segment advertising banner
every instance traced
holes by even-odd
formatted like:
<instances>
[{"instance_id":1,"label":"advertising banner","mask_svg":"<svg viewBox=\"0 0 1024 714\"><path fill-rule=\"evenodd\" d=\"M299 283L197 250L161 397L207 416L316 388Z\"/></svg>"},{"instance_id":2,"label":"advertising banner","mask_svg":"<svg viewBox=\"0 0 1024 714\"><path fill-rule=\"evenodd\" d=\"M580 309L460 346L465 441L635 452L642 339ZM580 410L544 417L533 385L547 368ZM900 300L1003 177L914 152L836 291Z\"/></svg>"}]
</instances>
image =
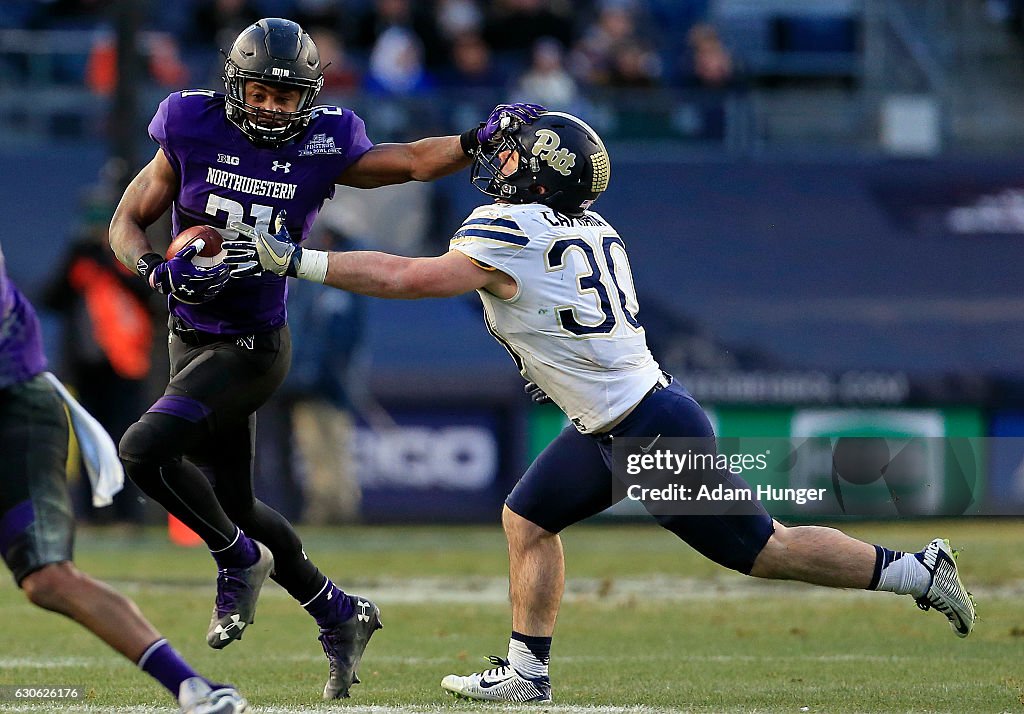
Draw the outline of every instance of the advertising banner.
<instances>
[{"instance_id":1,"label":"advertising banner","mask_svg":"<svg viewBox=\"0 0 1024 714\"><path fill-rule=\"evenodd\" d=\"M794 446L793 464L789 472L789 484L798 488L829 488L841 513L878 517L941 515L959 515L977 510L982 506L984 474L981 416L964 410L937 410L888 409L884 410L797 410L792 417L791 430ZM795 509L796 513L826 514L835 508L828 500L805 504Z\"/></svg>"},{"instance_id":2,"label":"advertising banner","mask_svg":"<svg viewBox=\"0 0 1024 714\"><path fill-rule=\"evenodd\" d=\"M992 513L1017 514L1024 513L1024 411L1016 410L997 411L993 416L991 427L991 475L989 485L989 508Z\"/></svg>"},{"instance_id":3,"label":"advertising banner","mask_svg":"<svg viewBox=\"0 0 1024 714\"><path fill-rule=\"evenodd\" d=\"M368 521L497 521L512 476L508 469L520 460L510 454L509 429L503 428L507 420L502 411L476 408L426 409L391 411L394 426L359 425L355 437L356 468L363 495L362 517Z\"/></svg>"}]
</instances>

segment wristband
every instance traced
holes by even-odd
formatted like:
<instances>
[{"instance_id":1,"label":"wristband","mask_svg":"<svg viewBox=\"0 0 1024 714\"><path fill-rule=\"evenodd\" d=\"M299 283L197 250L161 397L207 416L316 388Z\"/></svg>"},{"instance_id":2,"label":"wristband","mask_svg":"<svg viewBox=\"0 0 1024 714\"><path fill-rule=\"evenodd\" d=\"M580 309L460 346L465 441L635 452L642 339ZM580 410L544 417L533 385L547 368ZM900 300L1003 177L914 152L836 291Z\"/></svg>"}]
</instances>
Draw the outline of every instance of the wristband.
<instances>
[{"instance_id":1,"label":"wristband","mask_svg":"<svg viewBox=\"0 0 1024 714\"><path fill-rule=\"evenodd\" d=\"M478 131L483 124L477 126L462 133L459 137L462 150L466 156L473 157L479 152L481 145L478 135Z\"/></svg>"},{"instance_id":2,"label":"wristband","mask_svg":"<svg viewBox=\"0 0 1024 714\"><path fill-rule=\"evenodd\" d=\"M328 267L328 252L323 250L303 249L298 249L290 267L294 269L294 277L318 283L324 283Z\"/></svg>"},{"instance_id":3,"label":"wristband","mask_svg":"<svg viewBox=\"0 0 1024 714\"><path fill-rule=\"evenodd\" d=\"M159 265L166 262L164 258L155 252L151 252L143 255L139 258L136 264L136 269L138 273L148 283L153 270Z\"/></svg>"}]
</instances>

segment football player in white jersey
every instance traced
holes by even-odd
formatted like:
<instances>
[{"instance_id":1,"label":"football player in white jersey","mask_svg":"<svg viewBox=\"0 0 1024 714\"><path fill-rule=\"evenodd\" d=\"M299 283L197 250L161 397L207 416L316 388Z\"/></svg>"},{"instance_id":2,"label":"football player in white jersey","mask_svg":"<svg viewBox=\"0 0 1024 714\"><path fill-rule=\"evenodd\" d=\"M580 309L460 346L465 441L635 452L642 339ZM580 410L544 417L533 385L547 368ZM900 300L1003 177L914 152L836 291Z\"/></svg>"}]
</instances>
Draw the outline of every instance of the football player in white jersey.
<instances>
[{"instance_id":1,"label":"football player in white jersey","mask_svg":"<svg viewBox=\"0 0 1024 714\"><path fill-rule=\"evenodd\" d=\"M265 269L371 296L406 299L453 296L476 290L482 299L488 331L508 350L535 397L550 398L573 422L537 457L506 500L502 519L509 544L512 629L507 658L491 657L494 668L466 676L446 675L440 685L460 697L513 702L551 701L548 655L565 579L559 531L605 509L621 497L612 486L611 442L619 437L690 437L714 444L712 425L691 395L662 371L646 345L624 241L590 205L608 187L611 160L595 130L576 117L548 111L528 125L506 127L501 144L475 157L472 182L496 202L473 211L453 237L449 252L437 258L406 258L378 252L327 253L295 247L282 233L275 237L241 224L231 225L250 240L226 243L230 261L242 265L257 258ZM752 576L796 580L833 587L872 589L912 595L922 608L940 610L961 638L970 634L976 616L972 599L964 588L947 542L936 538L918 553L906 553L858 541L834 529L815 526L784 527L754 501L714 517L661 513L645 502L659 524L717 563ZM727 469L702 476L726 487L741 488L747 485Z\"/></svg>"}]
</instances>

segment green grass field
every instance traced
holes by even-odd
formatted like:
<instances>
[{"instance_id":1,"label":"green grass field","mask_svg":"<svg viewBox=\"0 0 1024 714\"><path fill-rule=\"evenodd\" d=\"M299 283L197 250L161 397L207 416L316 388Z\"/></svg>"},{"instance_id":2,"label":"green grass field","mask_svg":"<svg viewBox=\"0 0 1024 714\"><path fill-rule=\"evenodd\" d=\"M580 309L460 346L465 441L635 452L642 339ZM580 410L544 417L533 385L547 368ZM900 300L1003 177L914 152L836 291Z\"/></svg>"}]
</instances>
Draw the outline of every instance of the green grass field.
<instances>
[{"instance_id":1,"label":"green grass field","mask_svg":"<svg viewBox=\"0 0 1024 714\"><path fill-rule=\"evenodd\" d=\"M534 711L607 713L630 712L1019 712L1024 710L1024 570L1022 521L975 520L850 525L844 529L865 540L915 550L936 535L947 536L960 550L964 578L977 597L981 619L970 639L957 639L941 614L920 612L908 597L755 581L712 565L656 526L578 526L564 534L569 583L553 649L552 670L555 703ZM375 636L361 666L362 683L347 702L324 703L318 698L327 670L312 620L275 584L264 590L256 623L241 641L220 652L206 648L205 633L213 597L213 563L204 551L169 546L162 533L80 532L76 551L80 567L125 591L203 674L237 684L259 712L346 711L373 713L494 711L507 707L456 702L437 687L442 675L482 669L486 654L505 654L509 627L505 547L499 527L303 529L308 555L347 589L371 597L381 605L385 629ZM8 578L0 586L0 685L84 685L88 699L65 707L51 702L0 701L0 712L173 712L172 702L158 686L73 623L30 607Z\"/></svg>"}]
</instances>

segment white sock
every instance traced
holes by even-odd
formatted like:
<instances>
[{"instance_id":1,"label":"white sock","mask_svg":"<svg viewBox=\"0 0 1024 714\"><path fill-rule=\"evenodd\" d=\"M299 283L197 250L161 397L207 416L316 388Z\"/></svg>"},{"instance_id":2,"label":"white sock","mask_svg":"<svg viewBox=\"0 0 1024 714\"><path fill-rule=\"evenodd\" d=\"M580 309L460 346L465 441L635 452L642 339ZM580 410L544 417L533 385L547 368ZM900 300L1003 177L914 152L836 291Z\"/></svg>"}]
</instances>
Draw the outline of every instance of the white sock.
<instances>
[{"instance_id":1,"label":"white sock","mask_svg":"<svg viewBox=\"0 0 1024 714\"><path fill-rule=\"evenodd\" d=\"M895 560L882 569L876 590L888 591L898 594L909 594L917 598L922 596L926 593L931 582L931 574L918 557L912 553L906 553L905 555Z\"/></svg>"},{"instance_id":2,"label":"white sock","mask_svg":"<svg viewBox=\"0 0 1024 714\"><path fill-rule=\"evenodd\" d=\"M538 659L525 643L516 639L509 640L508 660L517 673L526 678L535 679L548 676L548 662L546 657L543 661Z\"/></svg>"}]
</instances>

